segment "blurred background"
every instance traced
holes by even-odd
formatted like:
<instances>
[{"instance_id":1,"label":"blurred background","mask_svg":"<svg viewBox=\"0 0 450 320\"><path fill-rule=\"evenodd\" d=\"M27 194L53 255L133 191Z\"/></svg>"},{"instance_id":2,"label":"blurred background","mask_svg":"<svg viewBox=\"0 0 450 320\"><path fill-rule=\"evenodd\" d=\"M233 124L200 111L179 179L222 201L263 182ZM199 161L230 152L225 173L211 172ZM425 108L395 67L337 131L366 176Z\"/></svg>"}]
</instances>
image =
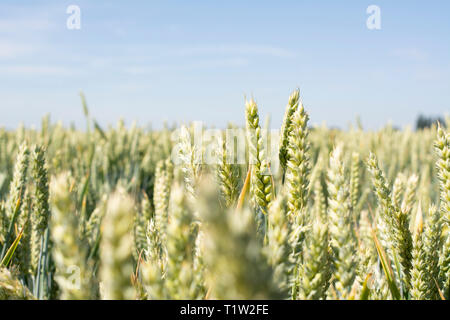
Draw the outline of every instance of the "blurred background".
<instances>
[{"instance_id":1,"label":"blurred background","mask_svg":"<svg viewBox=\"0 0 450 320\"><path fill-rule=\"evenodd\" d=\"M365 129L377 129L390 122L399 128L408 125L415 127L420 116L426 122L445 115L450 109L450 1L261 1L102 1L30 1L1 0L0 5L0 126L14 128L22 122L28 126L39 126L42 116L50 112L52 121L59 120L83 128L85 123L79 96L80 89L86 95L91 114L101 125L114 124L122 117L128 125L135 119L140 124L159 128L165 123L202 121L211 126L224 127L229 122L244 124L244 98L254 96L263 115L270 115L272 128L279 128L290 91L299 86L304 104L311 116L311 123L346 128L359 117ZM371 17L366 8L375 4L380 10L380 29L368 29L367 20ZM79 7L80 29L68 29L73 13L66 13L71 4Z\"/></svg>"}]
</instances>

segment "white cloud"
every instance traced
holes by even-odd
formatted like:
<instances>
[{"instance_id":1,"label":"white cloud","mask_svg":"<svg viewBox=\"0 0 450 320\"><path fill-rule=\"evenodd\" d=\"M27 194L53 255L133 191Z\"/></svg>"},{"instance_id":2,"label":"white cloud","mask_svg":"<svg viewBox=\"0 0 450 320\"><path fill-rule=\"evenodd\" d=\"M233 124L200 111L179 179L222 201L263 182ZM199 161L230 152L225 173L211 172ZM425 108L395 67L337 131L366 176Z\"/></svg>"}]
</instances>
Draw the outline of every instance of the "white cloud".
<instances>
[{"instance_id":1,"label":"white cloud","mask_svg":"<svg viewBox=\"0 0 450 320\"><path fill-rule=\"evenodd\" d=\"M183 48L177 51L178 54L183 55L208 55L227 54L250 55L257 55L272 56L282 58L290 58L296 55L292 52L285 49L271 46L259 45L249 45L245 44L241 45L223 45L213 45L199 46Z\"/></svg>"},{"instance_id":2,"label":"white cloud","mask_svg":"<svg viewBox=\"0 0 450 320\"><path fill-rule=\"evenodd\" d=\"M14 33L28 31L39 31L48 30L52 29L55 25L48 19L44 19L28 18L26 19L22 18L17 19L0 19L0 33Z\"/></svg>"},{"instance_id":3,"label":"white cloud","mask_svg":"<svg viewBox=\"0 0 450 320\"><path fill-rule=\"evenodd\" d=\"M133 75L139 75L170 71L179 71L197 69L211 69L233 67L239 67L248 65L247 59L239 58L232 58L228 59L220 59L206 60L182 64L159 65L149 66L128 66L122 69L125 73Z\"/></svg>"},{"instance_id":4,"label":"white cloud","mask_svg":"<svg viewBox=\"0 0 450 320\"><path fill-rule=\"evenodd\" d=\"M423 61L427 59L429 55L425 52L419 49L415 48L403 48L401 49L395 49L392 53L392 55L400 58L405 59L416 61Z\"/></svg>"},{"instance_id":5,"label":"white cloud","mask_svg":"<svg viewBox=\"0 0 450 320\"><path fill-rule=\"evenodd\" d=\"M50 75L55 76L55 75L62 76L70 76L82 73L81 72L72 68L63 67L59 66L37 65L9 65L7 66L0 66L0 74L19 75L21 76L26 75L35 75L46 76Z\"/></svg>"},{"instance_id":6,"label":"white cloud","mask_svg":"<svg viewBox=\"0 0 450 320\"><path fill-rule=\"evenodd\" d=\"M51 20L45 17L38 18L28 15L28 17L7 18L5 19L0 18L0 59L21 57L35 53L42 48L46 41L42 41L47 35L49 30L54 30L55 24Z\"/></svg>"},{"instance_id":7,"label":"white cloud","mask_svg":"<svg viewBox=\"0 0 450 320\"><path fill-rule=\"evenodd\" d=\"M426 67L420 68L415 70L413 74L415 80L428 82L432 81L443 82L447 82L447 84L450 80L448 71L449 70L444 67L435 68L435 67L428 66Z\"/></svg>"},{"instance_id":8,"label":"white cloud","mask_svg":"<svg viewBox=\"0 0 450 320\"><path fill-rule=\"evenodd\" d=\"M28 54L30 54L36 51L36 48L32 46L24 44L8 42L3 42L5 41L0 40L0 59L11 58Z\"/></svg>"}]
</instances>

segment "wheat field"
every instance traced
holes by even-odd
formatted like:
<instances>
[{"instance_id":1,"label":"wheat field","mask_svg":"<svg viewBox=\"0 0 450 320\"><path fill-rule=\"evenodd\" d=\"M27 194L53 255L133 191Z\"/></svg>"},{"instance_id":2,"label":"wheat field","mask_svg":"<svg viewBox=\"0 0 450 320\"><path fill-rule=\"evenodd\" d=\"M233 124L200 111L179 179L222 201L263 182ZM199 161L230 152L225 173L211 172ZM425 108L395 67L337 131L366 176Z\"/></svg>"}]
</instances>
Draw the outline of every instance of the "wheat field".
<instances>
[{"instance_id":1,"label":"wheat field","mask_svg":"<svg viewBox=\"0 0 450 320\"><path fill-rule=\"evenodd\" d=\"M450 146L449 121L420 130L396 129L389 125L377 131L364 130L358 125L345 130L310 125L308 111L301 102L299 90L295 90L288 99L282 127L275 136L261 120L255 100L245 101L245 129L230 124L227 130L201 128L202 143L198 144L198 128L191 124L154 130L133 125L127 128L123 122L103 129L90 115L83 95L82 100L87 123L85 130L68 127L44 117L39 130L22 127L12 130L0 129L0 299L363 299L450 299Z\"/></svg>"}]
</instances>

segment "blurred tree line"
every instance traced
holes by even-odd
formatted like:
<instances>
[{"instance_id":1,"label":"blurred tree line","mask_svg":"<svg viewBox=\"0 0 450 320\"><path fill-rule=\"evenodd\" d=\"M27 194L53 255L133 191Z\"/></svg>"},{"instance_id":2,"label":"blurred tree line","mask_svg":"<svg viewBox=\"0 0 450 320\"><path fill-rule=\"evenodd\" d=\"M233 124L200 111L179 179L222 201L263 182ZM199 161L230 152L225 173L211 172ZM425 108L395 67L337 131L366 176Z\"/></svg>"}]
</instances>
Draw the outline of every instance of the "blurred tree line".
<instances>
[{"instance_id":1,"label":"blurred tree line","mask_svg":"<svg viewBox=\"0 0 450 320\"><path fill-rule=\"evenodd\" d=\"M416 121L416 130L420 130L422 129L431 127L433 124L437 124L438 122L443 126L445 127L446 125L445 119L440 116L425 116L421 114L422 115L419 115Z\"/></svg>"}]
</instances>

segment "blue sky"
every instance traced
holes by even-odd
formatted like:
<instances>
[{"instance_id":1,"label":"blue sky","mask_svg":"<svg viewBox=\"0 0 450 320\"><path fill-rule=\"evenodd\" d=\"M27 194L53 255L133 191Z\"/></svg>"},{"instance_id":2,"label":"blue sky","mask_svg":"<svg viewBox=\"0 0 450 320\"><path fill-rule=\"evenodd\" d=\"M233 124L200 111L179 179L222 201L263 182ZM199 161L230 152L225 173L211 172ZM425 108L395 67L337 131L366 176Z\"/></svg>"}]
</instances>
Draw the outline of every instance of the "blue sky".
<instances>
[{"instance_id":1,"label":"blue sky","mask_svg":"<svg viewBox=\"0 0 450 320\"><path fill-rule=\"evenodd\" d=\"M244 124L244 96L256 98L263 118L270 113L273 129L280 125L289 94L295 87L300 87L302 99L313 123L345 127L359 115L366 128L378 128L390 121L399 126L413 124L419 112L430 115L443 114L450 111L450 1L262 1L167 1L30 1L1 0L0 8L0 126L15 127L22 121L27 125L39 125L42 116L50 112L52 119L83 126L84 122L78 91L84 90L92 114L102 125L113 124L122 116L128 124L137 119L139 124L160 127L164 121L174 122L201 121L222 128L229 122ZM67 7L73 4L81 8L81 30L67 30ZM381 30L368 30L366 8L373 4L381 8Z\"/></svg>"}]
</instances>

